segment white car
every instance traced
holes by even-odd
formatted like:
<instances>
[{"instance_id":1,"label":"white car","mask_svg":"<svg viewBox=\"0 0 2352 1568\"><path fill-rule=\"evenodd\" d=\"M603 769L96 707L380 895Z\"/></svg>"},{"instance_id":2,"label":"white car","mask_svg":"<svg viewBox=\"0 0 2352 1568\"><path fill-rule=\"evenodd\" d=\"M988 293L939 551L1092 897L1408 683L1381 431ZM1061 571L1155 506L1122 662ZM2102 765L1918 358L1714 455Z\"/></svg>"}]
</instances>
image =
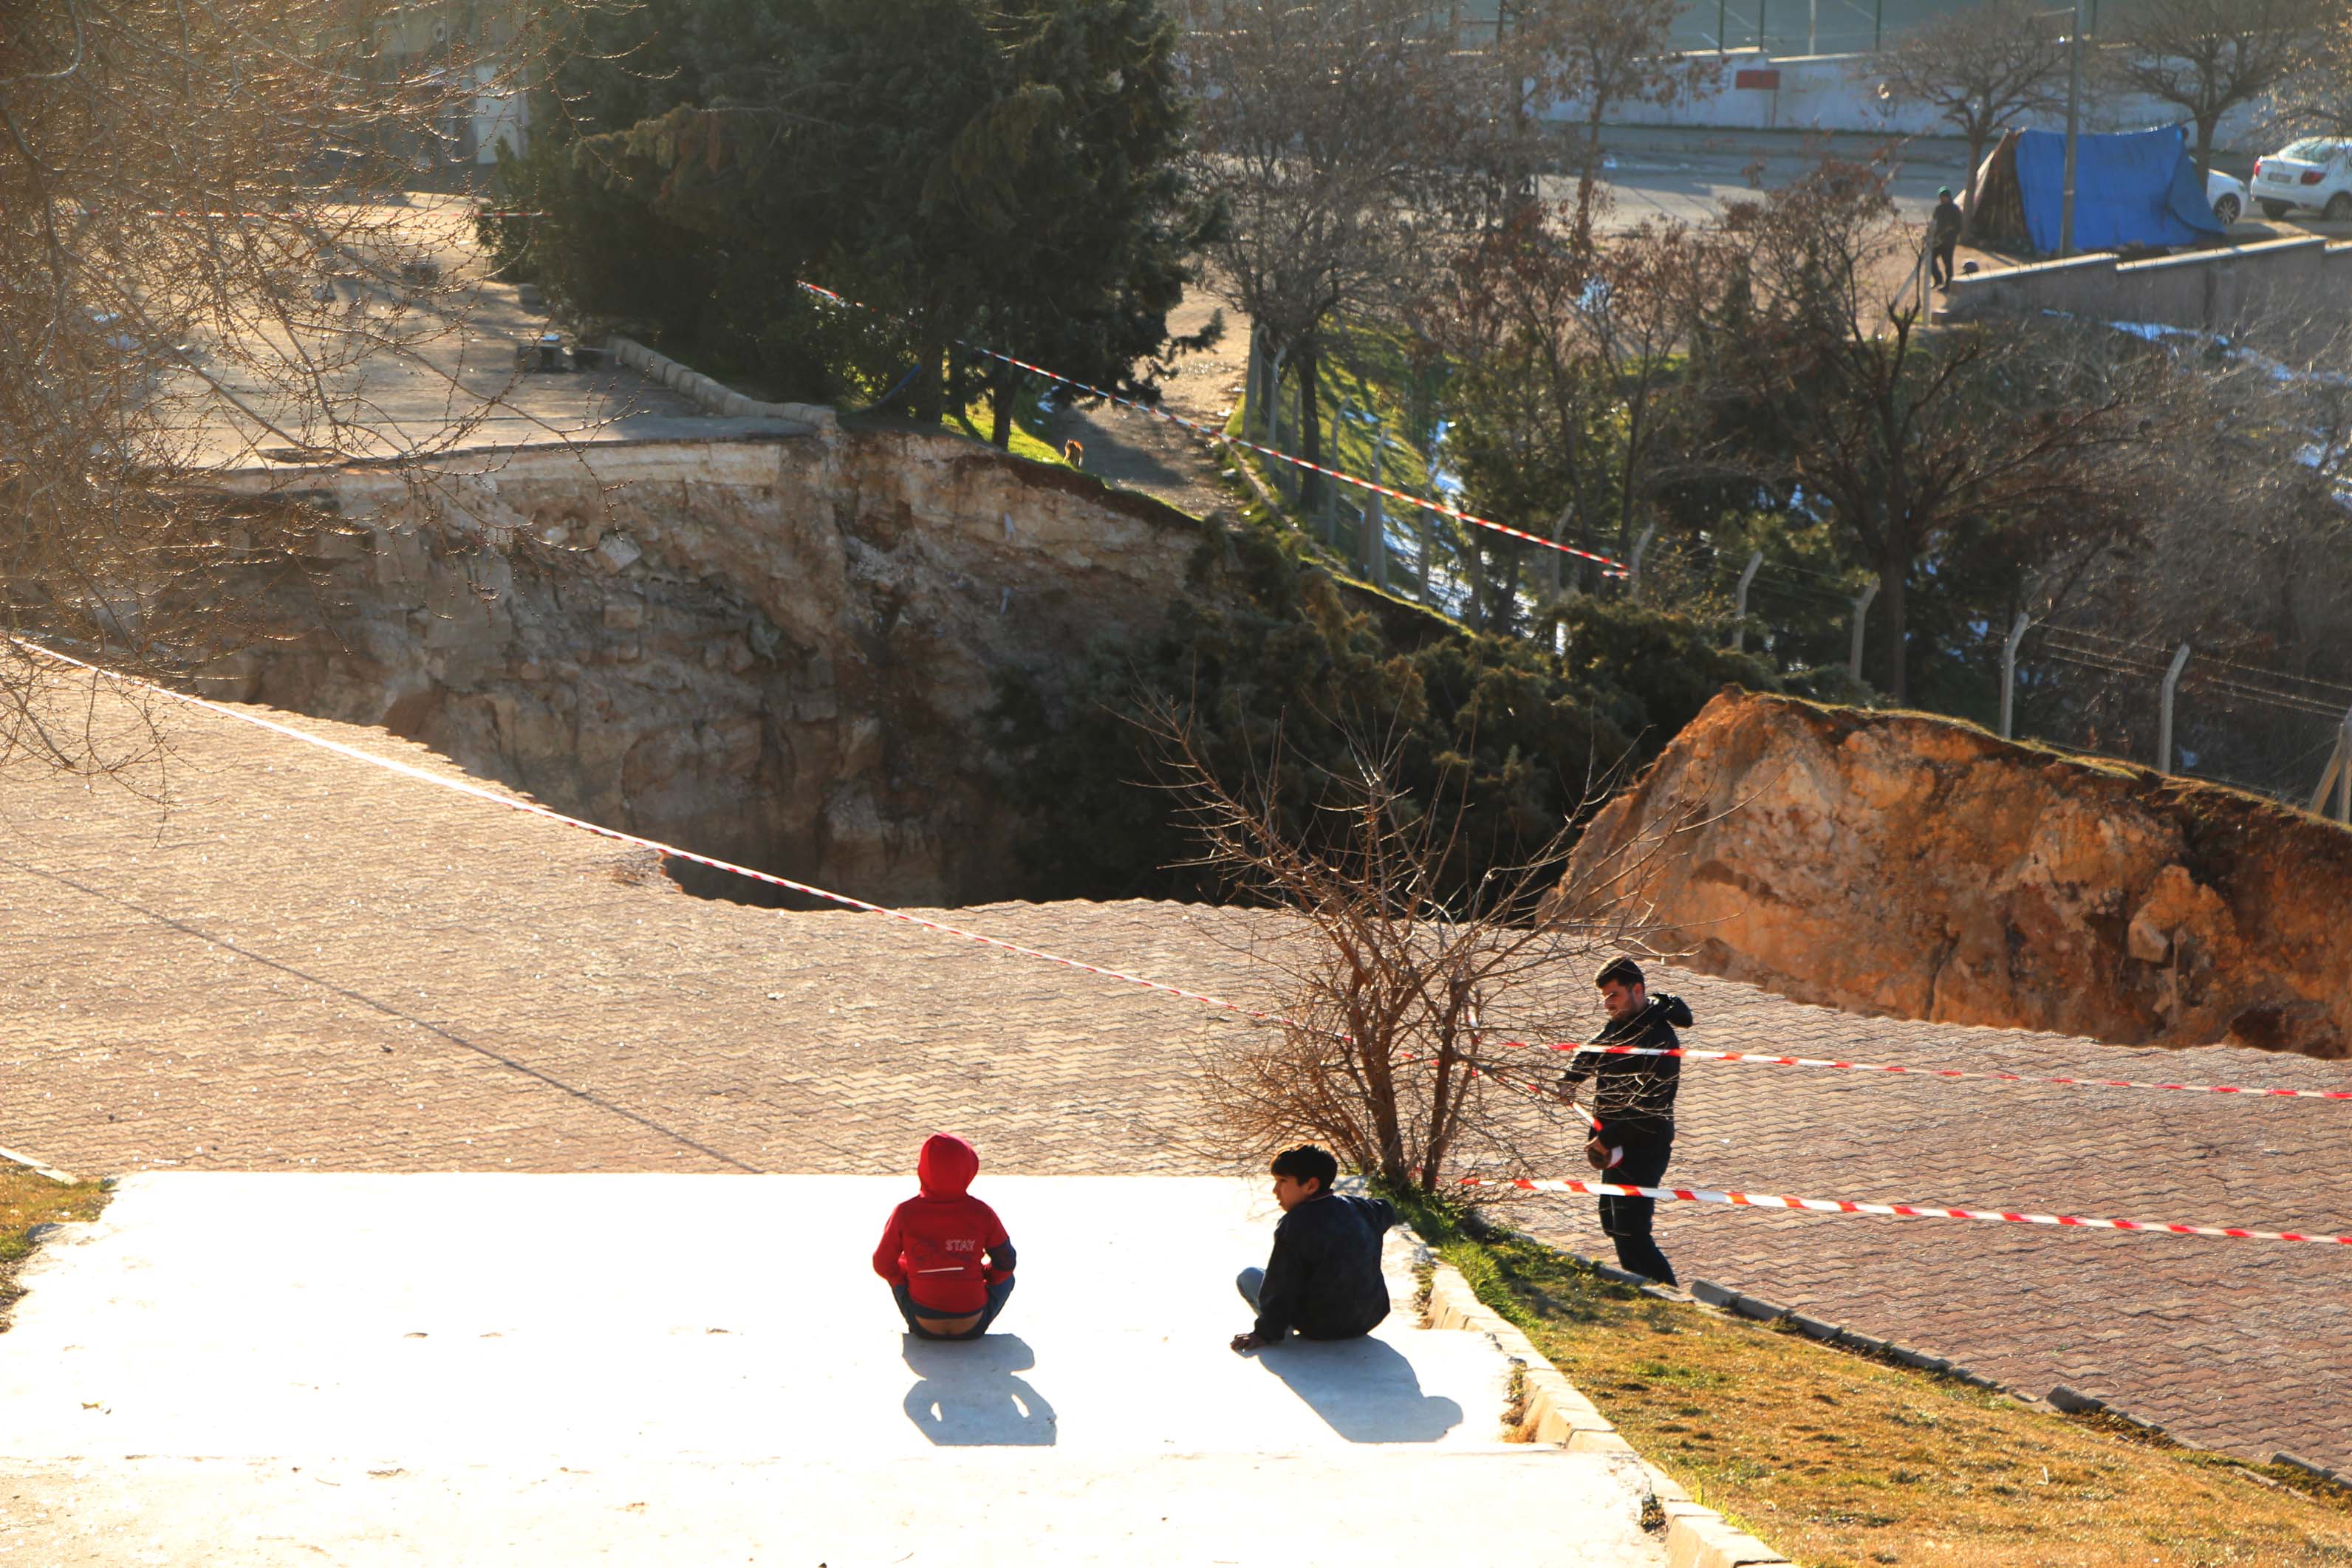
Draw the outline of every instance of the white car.
<instances>
[{"instance_id":1,"label":"white car","mask_svg":"<svg viewBox=\"0 0 2352 1568\"><path fill-rule=\"evenodd\" d=\"M2247 187L2236 179L2216 169L2208 172L2206 195L2215 216L2225 227L2234 225L2244 213L2248 196Z\"/></svg>"},{"instance_id":2,"label":"white car","mask_svg":"<svg viewBox=\"0 0 2352 1568\"><path fill-rule=\"evenodd\" d=\"M2256 161L2250 193L2266 217L2283 218L2293 211L2314 211L2334 221L2352 220L2352 143L2327 138L2306 138Z\"/></svg>"}]
</instances>

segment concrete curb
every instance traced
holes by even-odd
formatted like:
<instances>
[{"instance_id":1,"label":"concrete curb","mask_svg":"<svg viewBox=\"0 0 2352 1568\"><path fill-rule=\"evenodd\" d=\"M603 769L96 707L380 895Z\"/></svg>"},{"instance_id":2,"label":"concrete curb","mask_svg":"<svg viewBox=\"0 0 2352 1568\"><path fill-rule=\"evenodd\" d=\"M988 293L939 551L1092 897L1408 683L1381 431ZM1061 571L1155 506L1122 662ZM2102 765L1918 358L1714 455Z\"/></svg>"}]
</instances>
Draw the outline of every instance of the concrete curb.
<instances>
[{"instance_id":1,"label":"concrete curb","mask_svg":"<svg viewBox=\"0 0 2352 1568\"><path fill-rule=\"evenodd\" d=\"M77 1186L78 1178L68 1173L43 1163L29 1155L0 1146L0 1160L25 1167L46 1178L66 1186Z\"/></svg>"},{"instance_id":2,"label":"concrete curb","mask_svg":"<svg viewBox=\"0 0 2352 1568\"><path fill-rule=\"evenodd\" d=\"M1930 1352L1876 1338L1784 1308L1704 1279L1693 1279L1687 1293L1654 1283L1597 1259L1546 1242L1529 1233L1496 1225L1490 1218L1485 1222L1491 1235L1510 1237L1543 1247L1589 1268L1605 1279L1632 1285L1658 1299L1682 1301L1768 1323L1781 1322L1816 1342L1864 1356L1882 1356L1899 1364L1945 1377L1981 1390L2001 1394L2032 1409L2065 1415L2103 1415L2193 1451L2197 1445L2183 1443L2158 1423L2062 1384L2041 1396L2003 1383ZM2284 1451L2273 1454L2271 1463L2299 1471L2338 1489L2352 1491L2352 1469L2334 1470Z\"/></svg>"},{"instance_id":3,"label":"concrete curb","mask_svg":"<svg viewBox=\"0 0 2352 1568\"><path fill-rule=\"evenodd\" d=\"M1452 1265L1440 1262L1434 1266L1429 1291L1428 1325L1483 1333L1522 1369L1527 1394L1526 1429L1531 1441L1558 1445L1570 1451L1625 1454L1641 1464L1664 1514L1668 1568L1787 1568L1788 1560L1774 1549L1726 1521L1719 1512L1696 1504L1683 1488L1636 1453L1607 1418L1515 1326L1479 1301L1466 1280Z\"/></svg>"},{"instance_id":4,"label":"concrete curb","mask_svg":"<svg viewBox=\"0 0 2352 1568\"><path fill-rule=\"evenodd\" d=\"M814 404L763 402L752 399L649 349L625 335L609 334L604 344L617 362L685 396L709 413L725 417L753 417L783 421L801 427L793 434L830 435L837 427L837 417L833 408Z\"/></svg>"}]
</instances>

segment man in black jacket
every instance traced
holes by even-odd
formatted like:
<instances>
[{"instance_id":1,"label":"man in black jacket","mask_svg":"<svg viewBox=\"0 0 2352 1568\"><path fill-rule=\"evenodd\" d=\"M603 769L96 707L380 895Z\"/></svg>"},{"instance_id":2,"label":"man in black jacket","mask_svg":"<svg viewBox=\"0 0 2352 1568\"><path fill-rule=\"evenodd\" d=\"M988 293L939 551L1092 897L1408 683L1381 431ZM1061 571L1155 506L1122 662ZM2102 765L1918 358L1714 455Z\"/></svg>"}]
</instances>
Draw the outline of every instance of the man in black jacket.
<instances>
[{"instance_id":1,"label":"man in black jacket","mask_svg":"<svg viewBox=\"0 0 2352 1568\"><path fill-rule=\"evenodd\" d=\"M1599 1123L1587 1147L1588 1158L1605 1183L1654 1187L1661 1185L1671 1155L1680 1056L1608 1054L1579 1051L1559 1081L1559 1095L1573 1107L1578 1090L1589 1077L1595 1081L1593 1118ZM1595 979L1611 1021L1592 1044L1678 1051L1675 1026L1688 1027L1694 1019L1685 1002L1671 995L1650 998L1642 969L1632 959L1621 956L1603 967ZM1598 1201L1601 1229L1613 1239L1621 1267L1670 1286L1677 1278L1651 1235L1655 1200L1642 1197L1601 1196Z\"/></svg>"},{"instance_id":2,"label":"man in black jacket","mask_svg":"<svg viewBox=\"0 0 2352 1568\"><path fill-rule=\"evenodd\" d=\"M1241 1353L1282 1343L1295 1330L1302 1338L1324 1340L1356 1337L1367 1333L1388 1315L1390 1301L1381 1265L1381 1235L1400 1218L1387 1200L1331 1193L1339 1171L1334 1155L1318 1147L1306 1145L1284 1151L1273 1161L1274 1195L1284 1211L1266 1268L1244 1270L1236 1282L1244 1298L1258 1315L1252 1331L1234 1336L1230 1347Z\"/></svg>"},{"instance_id":3,"label":"man in black jacket","mask_svg":"<svg viewBox=\"0 0 2352 1568\"><path fill-rule=\"evenodd\" d=\"M1965 224L1964 214L1948 186L1939 189L1937 204L1932 214L1930 223L1932 249L1931 277L1935 287L1948 290L1952 281L1956 249Z\"/></svg>"}]
</instances>

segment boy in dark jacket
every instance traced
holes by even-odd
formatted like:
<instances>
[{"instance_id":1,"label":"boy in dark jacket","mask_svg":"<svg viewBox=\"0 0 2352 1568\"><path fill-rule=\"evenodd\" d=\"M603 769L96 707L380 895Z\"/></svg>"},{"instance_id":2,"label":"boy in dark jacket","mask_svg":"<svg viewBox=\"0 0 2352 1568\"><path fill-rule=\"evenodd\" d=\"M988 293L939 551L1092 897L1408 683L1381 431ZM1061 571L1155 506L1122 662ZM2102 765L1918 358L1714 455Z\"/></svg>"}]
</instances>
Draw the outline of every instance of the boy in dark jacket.
<instances>
[{"instance_id":1,"label":"boy in dark jacket","mask_svg":"<svg viewBox=\"0 0 2352 1568\"><path fill-rule=\"evenodd\" d=\"M941 1134L926 1140L917 1165L921 1193L894 1208L872 1260L875 1271L888 1283L909 1332L925 1339L964 1340L980 1338L1003 1309L1014 1285L1015 1251L999 1218L988 1205L967 1195L980 1166L975 1149L961 1138Z\"/></svg>"},{"instance_id":2,"label":"boy in dark jacket","mask_svg":"<svg viewBox=\"0 0 2352 1568\"><path fill-rule=\"evenodd\" d=\"M1578 1090L1588 1078L1595 1081L1593 1117L1598 1123L1586 1152L1603 1183L1653 1186L1661 1185L1671 1154L1681 1061L1679 1056L1604 1054L1579 1051L1559 1082L1560 1096L1574 1106ZM1675 1026L1689 1027L1694 1018L1685 1001L1672 995L1650 998L1642 969L1631 958L1618 957L1601 969L1595 980L1611 1020L1593 1044L1679 1050ZM1674 1286L1677 1278L1651 1235L1655 1201L1643 1197L1601 1196L1598 1201L1601 1229L1613 1239L1622 1268Z\"/></svg>"},{"instance_id":3,"label":"boy in dark jacket","mask_svg":"<svg viewBox=\"0 0 2352 1568\"><path fill-rule=\"evenodd\" d=\"M1230 1347L1241 1353L1280 1343L1295 1330L1304 1338L1326 1340L1363 1336L1384 1319L1391 1305L1381 1265L1381 1236L1400 1217L1387 1201L1329 1192L1339 1172L1332 1154L1307 1145L1283 1152L1272 1164L1275 1197L1284 1211L1266 1268L1244 1270L1235 1281L1244 1298L1258 1315L1252 1331L1234 1337Z\"/></svg>"}]
</instances>

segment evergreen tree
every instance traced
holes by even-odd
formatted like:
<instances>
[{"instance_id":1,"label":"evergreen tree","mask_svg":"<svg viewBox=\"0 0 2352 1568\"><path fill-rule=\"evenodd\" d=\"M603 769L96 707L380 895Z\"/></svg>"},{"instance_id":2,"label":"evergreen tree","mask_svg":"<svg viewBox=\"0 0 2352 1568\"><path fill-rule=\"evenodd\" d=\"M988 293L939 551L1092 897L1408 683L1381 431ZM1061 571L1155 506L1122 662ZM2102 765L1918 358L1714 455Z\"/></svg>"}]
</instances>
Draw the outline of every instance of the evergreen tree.
<instances>
[{"instance_id":1,"label":"evergreen tree","mask_svg":"<svg viewBox=\"0 0 2352 1568\"><path fill-rule=\"evenodd\" d=\"M511 172L520 196L551 213L533 233L530 262L566 304L709 344L810 391L839 391L841 334L793 284L805 275L877 307L898 323L889 340L920 369L910 397L918 415L937 417L950 343L972 336L1104 384L1141 391L1133 369L1168 348L1166 319L1189 278L1190 256L1206 228L1172 163L1186 130L1172 67L1175 34L1152 0L658 0L631 14L583 13L574 58L552 77L540 123L560 131Z\"/></svg>"}]
</instances>

